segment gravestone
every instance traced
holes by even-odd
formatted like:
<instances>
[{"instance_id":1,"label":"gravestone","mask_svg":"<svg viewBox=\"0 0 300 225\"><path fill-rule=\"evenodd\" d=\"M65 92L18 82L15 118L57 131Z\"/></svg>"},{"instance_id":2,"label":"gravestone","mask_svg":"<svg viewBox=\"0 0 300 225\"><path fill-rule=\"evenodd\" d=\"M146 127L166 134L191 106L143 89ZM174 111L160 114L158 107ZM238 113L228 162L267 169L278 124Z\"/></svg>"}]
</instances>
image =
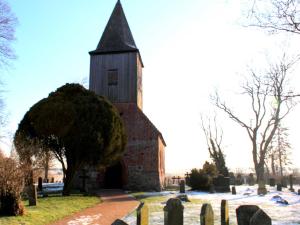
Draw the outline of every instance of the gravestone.
<instances>
[{"instance_id":1,"label":"gravestone","mask_svg":"<svg viewBox=\"0 0 300 225\"><path fill-rule=\"evenodd\" d=\"M209 204L203 204L201 209L200 220L200 224L203 225L214 225L214 213L211 205Z\"/></svg>"},{"instance_id":2,"label":"gravestone","mask_svg":"<svg viewBox=\"0 0 300 225\"><path fill-rule=\"evenodd\" d=\"M37 190L35 185L34 184L30 184L32 185L27 186L27 193L29 202L29 206L36 206L37 204Z\"/></svg>"},{"instance_id":3,"label":"gravestone","mask_svg":"<svg viewBox=\"0 0 300 225\"><path fill-rule=\"evenodd\" d=\"M281 180L281 183L282 187L287 188L287 182L288 184L287 179L287 177L283 177Z\"/></svg>"},{"instance_id":4,"label":"gravestone","mask_svg":"<svg viewBox=\"0 0 300 225\"><path fill-rule=\"evenodd\" d=\"M209 188L209 192L210 194L214 194L216 191L215 192L215 187L212 183Z\"/></svg>"},{"instance_id":5,"label":"gravestone","mask_svg":"<svg viewBox=\"0 0 300 225\"><path fill-rule=\"evenodd\" d=\"M298 189L298 195L300 195L300 189Z\"/></svg>"},{"instance_id":6,"label":"gravestone","mask_svg":"<svg viewBox=\"0 0 300 225\"><path fill-rule=\"evenodd\" d=\"M270 178L269 181L269 185L272 187L276 186L275 185L275 179L274 178Z\"/></svg>"},{"instance_id":7,"label":"gravestone","mask_svg":"<svg viewBox=\"0 0 300 225\"><path fill-rule=\"evenodd\" d=\"M254 186L255 185L255 181L253 173L250 173L248 178L248 182L249 186Z\"/></svg>"},{"instance_id":8,"label":"gravestone","mask_svg":"<svg viewBox=\"0 0 300 225\"><path fill-rule=\"evenodd\" d=\"M282 191L282 185L281 184L277 184L277 191Z\"/></svg>"},{"instance_id":9,"label":"gravestone","mask_svg":"<svg viewBox=\"0 0 300 225\"><path fill-rule=\"evenodd\" d=\"M121 220L118 219L114 221L111 225L128 225L128 224Z\"/></svg>"},{"instance_id":10,"label":"gravestone","mask_svg":"<svg viewBox=\"0 0 300 225\"><path fill-rule=\"evenodd\" d=\"M185 193L185 182L186 181L182 180L180 182L180 193Z\"/></svg>"},{"instance_id":11,"label":"gravestone","mask_svg":"<svg viewBox=\"0 0 300 225\"><path fill-rule=\"evenodd\" d=\"M235 179L236 185L242 185L243 183L243 179L241 174L237 174L236 181Z\"/></svg>"},{"instance_id":12,"label":"gravestone","mask_svg":"<svg viewBox=\"0 0 300 225\"><path fill-rule=\"evenodd\" d=\"M259 195L266 195L267 193L267 189L266 189L264 181L259 181L257 193Z\"/></svg>"},{"instance_id":13,"label":"gravestone","mask_svg":"<svg viewBox=\"0 0 300 225\"><path fill-rule=\"evenodd\" d=\"M294 192L295 191L293 187L293 175L290 175L289 178L290 186L289 190L292 192Z\"/></svg>"},{"instance_id":14,"label":"gravestone","mask_svg":"<svg viewBox=\"0 0 300 225\"><path fill-rule=\"evenodd\" d=\"M38 190L41 191L43 190L43 186L42 185L43 181L42 177L39 177L38 180Z\"/></svg>"},{"instance_id":15,"label":"gravestone","mask_svg":"<svg viewBox=\"0 0 300 225\"><path fill-rule=\"evenodd\" d=\"M272 225L272 221L270 217L261 209L260 209L251 217L250 221L250 225Z\"/></svg>"},{"instance_id":16,"label":"gravestone","mask_svg":"<svg viewBox=\"0 0 300 225\"><path fill-rule=\"evenodd\" d=\"M236 187L234 185L232 188L232 195L236 195Z\"/></svg>"},{"instance_id":17,"label":"gravestone","mask_svg":"<svg viewBox=\"0 0 300 225\"><path fill-rule=\"evenodd\" d=\"M54 177L51 178L51 183L54 183Z\"/></svg>"},{"instance_id":18,"label":"gravestone","mask_svg":"<svg viewBox=\"0 0 300 225\"><path fill-rule=\"evenodd\" d=\"M148 206L143 203L141 203L137 209L137 225L148 225L149 223L149 211Z\"/></svg>"},{"instance_id":19,"label":"gravestone","mask_svg":"<svg viewBox=\"0 0 300 225\"><path fill-rule=\"evenodd\" d=\"M90 177L86 174L86 170L84 169L82 169L82 175L79 176L80 179L82 179L82 186L81 191L87 193L88 191L86 183L86 180Z\"/></svg>"},{"instance_id":20,"label":"gravestone","mask_svg":"<svg viewBox=\"0 0 300 225\"><path fill-rule=\"evenodd\" d=\"M235 174L231 172L229 173L230 181L230 185L235 185L236 181L236 179L234 175Z\"/></svg>"},{"instance_id":21,"label":"gravestone","mask_svg":"<svg viewBox=\"0 0 300 225\"><path fill-rule=\"evenodd\" d=\"M229 216L228 201L226 200L222 200L221 203L221 225L229 225Z\"/></svg>"},{"instance_id":22,"label":"gravestone","mask_svg":"<svg viewBox=\"0 0 300 225\"><path fill-rule=\"evenodd\" d=\"M259 207L255 205L240 205L236 210L236 214L238 225L248 225L250 224L250 220L255 213L259 210Z\"/></svg>"},{"instance_id":23,"label":"gravestone","mask_svg":"<svg viewBox=\"0 0 300 225\"><path fill-rule=\"evenodd\" d=\"M165 207L164 208L164 225L183 225L183 212L184 208L179 198L172 198L168 200Z\"/></svg>"},{"instance_id":24,"label":"gravestone","mask_svg":"<svg viewBox=\"0 0 300 225\"><path fill-rule=\"evenodd\" d=\"M225 177L222 175L217 176L219 177L213 178L213 182L215 189L216 192L224 193L226 192L230 192L230 179L229 177Z\"/></svg>"}]
</instances>

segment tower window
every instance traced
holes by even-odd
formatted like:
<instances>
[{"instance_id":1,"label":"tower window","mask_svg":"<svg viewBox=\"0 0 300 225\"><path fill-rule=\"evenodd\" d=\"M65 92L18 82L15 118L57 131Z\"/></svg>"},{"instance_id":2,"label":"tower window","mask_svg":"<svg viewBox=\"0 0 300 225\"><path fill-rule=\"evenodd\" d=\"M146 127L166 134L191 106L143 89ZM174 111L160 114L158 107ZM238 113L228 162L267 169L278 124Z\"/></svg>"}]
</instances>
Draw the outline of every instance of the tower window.
<instances>
[{"instance_id":1,"label":"tower window","mask_svg":"<svg viewBox=\"0 0 300 225\"><path fill-rule=\"evenodd\" d=\"M113 70L108 70L108 85L110 86L114 86L118 85L118 70L116 69L111 69Z\"/></svg>"}]
</instances>

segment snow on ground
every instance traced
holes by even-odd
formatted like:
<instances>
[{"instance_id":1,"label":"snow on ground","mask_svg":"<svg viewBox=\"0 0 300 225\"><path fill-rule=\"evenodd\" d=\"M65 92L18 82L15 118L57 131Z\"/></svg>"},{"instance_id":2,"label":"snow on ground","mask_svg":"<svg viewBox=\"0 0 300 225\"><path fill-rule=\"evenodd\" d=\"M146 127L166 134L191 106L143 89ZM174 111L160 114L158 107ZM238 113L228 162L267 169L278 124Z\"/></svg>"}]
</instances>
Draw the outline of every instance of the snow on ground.
<instances>
[{"instance_id":1,"label":"snow on ground","mask_svg":"<svg viewBox=\"0 0 300 225\"><path fill-rule=\"evenodd\" d=\"M278 192L275 187L271 187L267 186L268 194L264 196L257 196L257 186L242 186L236 186L237 195L233 195L230 193L222 193L210 194L203 192L186 191L186 193L190 199L199 199L212 204L215 216L215 224L220 224L220 210L221 200L224 199L228 200L230 217L230 224L237 224L235 210L241 205L257 205L267 213L272 219L272 225L300 225L300 195L290 192L286 187L282 192ZM189 203L182 203L185 207L184 212L184 224L191 225L200 225L200 212L202 204L200 203L193 204ZM163 225L163 212L162 210L158 212L150 212L150 225ZM147 196L166 195L171 198L176 196L175 192L165 192L161 193L146 193ZM289 203L288 205L277 203L273 196L279 196L284 199ZM134 224L135 219L135 215L131 215L123 219L130 224ZM300 186L294 186L294 190L298 190ZM158 203L157 204L164 206L166 202Z\"/></svg>"}]
</instances>

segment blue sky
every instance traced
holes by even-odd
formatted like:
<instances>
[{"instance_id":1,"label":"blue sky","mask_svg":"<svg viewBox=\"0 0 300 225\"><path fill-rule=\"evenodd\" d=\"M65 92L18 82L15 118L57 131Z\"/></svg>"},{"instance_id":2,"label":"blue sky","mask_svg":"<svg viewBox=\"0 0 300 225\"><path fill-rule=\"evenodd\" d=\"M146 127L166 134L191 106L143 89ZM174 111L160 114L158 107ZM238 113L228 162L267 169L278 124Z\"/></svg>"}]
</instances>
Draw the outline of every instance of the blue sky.
<instances>
[{"instance_id":1,"label":"blue sky","mask_svg":"<svg viewBox=\"0 0 300 225\"><path fill-rule=\"evenodd\" d=\"M122 0L122 4L136 43L140 51L145 65L144 74L144 112L162 132L167 143L166 155L167 171L173 172L182 171L188 168L200 167L204 161L208 159L207 150L200 126L200 114L207 111L211 108L209 97L213 92L215 88L221 88L226 94L229 90L236 94L241 80L240 73L251 63L261 64L262 59L266 53L281 51L281 38L267 35L263 32L242 27L239 23L243 6L242 1L220 0L207 1L203 0L168 0L164 1L142 0ZM35 103L46 96L52 91L68 82L80 82L89 76L89 56L88 52L95 49L115 4L116 0L68 0L64 1L54 0L50 1L32 0L10 0L9 2L19 21L14 46L18 59L13 63L13 67L4 73L7 109L10 113L10 129L13 133L26 111ZM224 127L225 150L230 168L252 166L248 140L245 133L228 119L221 116L221 120ZM296 130L292 126L291 133L296 134ZM243 159L236 158L237 155L243 155ZM291 48L296 49L293 44Z\"/></svg>"}]
</instances>

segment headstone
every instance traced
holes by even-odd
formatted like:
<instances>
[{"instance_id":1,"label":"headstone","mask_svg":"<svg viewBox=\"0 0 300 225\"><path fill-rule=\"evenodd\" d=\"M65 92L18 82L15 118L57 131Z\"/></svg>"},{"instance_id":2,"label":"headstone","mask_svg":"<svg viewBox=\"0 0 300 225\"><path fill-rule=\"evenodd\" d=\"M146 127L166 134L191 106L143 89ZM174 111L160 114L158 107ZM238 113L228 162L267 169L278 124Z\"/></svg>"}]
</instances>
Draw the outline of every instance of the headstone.
<instances>
[{"instance_id":1,"label":"headstone","mask_svg":"<svg viewBox=\"0 0 300 225\"><path fill-rule=\"evenodd\" d=\"M86 170L84 169L82 169L82 175L79 176L80 179L82 179L82 186L81 191L87 193L88 191L86 183L86 180L90 177L86 174Z\"/></svg>"},{"instance_id":2,"label":"headstone","mask_svg":"<svg viewBox=\"0 0 300 225\"><path fill-rule=\"evenodd\" d=\"M269 181L269 185L272 187L276 186L275 185L275 179L274 178L270 178Z\"/></svg>"},{"instance_id":3,"label":"headstone","mask_svg":"<svg viewBox=\"0 0 300 225\"><path fill-rule=\"evenodd\" d=\"M248 225L250 224L250 220L255 213L259 210L259 207L255 205L240 205L236 210L236 214L238 225Z\"/></svg>"},{"instance_id":4,"label":"headstone","mask_svg":"<svg viewBox=\"0 0 300 225\"><path fill-rule=\"evenodd\" d=\"M201 209L200 220L200 224L203 225L214 225L214 213L211 205L209 204L203 204Z\"/></svg>"},{"instance_id":5,"label":"headstone","mask_svg":"<svg viewBox=\"0 0 300 225\"><path fill-rule=\"evenodd\" d=\"M266 189L264 181L259 181L257 193L259 195L266 195L267 193L267 189Z\"/></svg>"},{"instance_id":6,"label":"headstone","mask_svg":"<svg viewBox=\"0 0 300 225\"><path fill-rule=\"evenodd\" d=\"M236 195L236 187L234 185L232 188L232 195Z\"/></svg>"},{"instance_id":7,"label":"headstone","mask_svg":"<svg viewBox=\"0 0 300 225\"><path fill-rule=\"evenodd\" d=\"M300 189L298 189L298 195L300 195Z\"/></svg>"},{"instance_id":8,"label":"headstone","mask_svg":"<svg viewBox=\"0 0 300 225\"><path fill-rule=\"evenodd\" d=\"M277 191L282 191L282 185L281 184L277 184Z\"/></svg>"},{"instance_id":9,"label":"headstone","mask_svg":"<svg viewBox=\"0 0 300 225\"><path fill-rule=\"evenodd\" d=\"M128 225L128 224L121 220L118 219L114 221L111 225Z\"/></svg>"},{"instance_id":10,"label":"headstone","mask_svg":"<svg viewBox=\"0 0 300 225\"><path fill-rule=\"evenodd\" d=\"M180 193L185 193L185 182L186 181L182 180L180 182Z\"/></svg>"},{"instance_id":11,"label":"headstone","mask_svg":"<svg viewBox=\"0 0 300 225\"><path fill-rule=\"evenodd\" d=\"M51 183L54 183L54 177L51 178Z\"/></svg>"},{"instance_id":12,"label":"headstone","mask_svg":"<svg viewBox=\"0 0 300 225\"><path fill-rule=\"evenodd\" d=\"M215 189L216 192L224 193L226 192L230 192L230 179L229 177L225 177L222 175L217 176L219 177L213 178L213 182Z\"/></svg>"},{"instance_id":13,"label":"headstone","mask_svg":"<svg viewBox=\"0 0 300 225\"><path fill-rule=\"evenodd\" d=\"M229 173L230 181L230 185L235 185L236 183L236 179L234 175L235 174L231 172Z\"/></svg>"},{"instance_id":14,"label":"headstone","mask_svg":"<svg viewBox=\"0 0 300 225\"><path fill-rule=\"evenodd\" d=\"M168 200L165 207L164 208L164 225L183 225L183 212L184 208L179 198L172 198Z\"/></svg>"},{"instance_id":15,"label":"headstone","mask_svg":"<svg viewBox=\"0 0 300 225\"><path fill-rule=\"evenodd\" d=\"M228 201L226 200L222 200L221 203L221 225L229 225L229 216Z\"/></svg>"},{"instance_id":16,"label":"headstone","mask_svg":"<svg viewBox=\"0 0 300 225\"><path fill-rule=\"evenodd\" d=\"M27 193L29 202L29 206L36 206L37 204L37 193L36 186L32 184L33 185L29 185L27 188Z\"/></svg>"},{"instance_id":17,"label":"headstone","mask_svg":"<svg viewBox=\"0 0 300 225\"><path fill-rule=\"evenodd\" d=\"M290 186L289 190L292 192L294 192L295 191L293 187L293 175L290 175L289 178Z\"/></svg>"},{"instance_id":18,"label":"headstone","mask_svg":"<svg viewBox=\"0 0 300 225\"><path fill-rule=\"evenodd\" d=\"M38 180L38 190L41 191L43 190L43 185L42 187L43 181L42 177L39 177Z\"/></svg>"},{"instance_id":19,"label":"headstone","mask_svg":"<svg viewBox=\"0 0 300 225\"><path fill-rule=\"evenodd\" d=\"M138 208L137 211L137 225L148 225L149 223L149 211L148 206L143 203L141 203Z\"/></svg>"},{"instance_id":20,"label":"headstone","mask_svg":"<svg viewBox=\"0 0 300 225\"><path fill-rule=\"evenodd\" d=\"M287 177L282 177L281 182L282 187L287 188L287 182L288 184L287 180Z\"/></svg>"},{"instance_id":21,"label":"headstone","mask_svg":"<svg viewBox=\"0 0 300 225\"><path fill-rule=\"evenodd\" d=\"M272 225L272 221L270 217L261 209L260 209L251 217L250 221L250 225Z\"/></svg>"},{"instance_id":22,"label":"headstone","mask_svg":"<svg viewBox=\"0 0 300 225\"><path fill-rule=\"evenodd\" d=\"M248 184L251 186L255 185L255 181L253 173L250 173L248 179Z\"/></svg>"}]
</instances>

